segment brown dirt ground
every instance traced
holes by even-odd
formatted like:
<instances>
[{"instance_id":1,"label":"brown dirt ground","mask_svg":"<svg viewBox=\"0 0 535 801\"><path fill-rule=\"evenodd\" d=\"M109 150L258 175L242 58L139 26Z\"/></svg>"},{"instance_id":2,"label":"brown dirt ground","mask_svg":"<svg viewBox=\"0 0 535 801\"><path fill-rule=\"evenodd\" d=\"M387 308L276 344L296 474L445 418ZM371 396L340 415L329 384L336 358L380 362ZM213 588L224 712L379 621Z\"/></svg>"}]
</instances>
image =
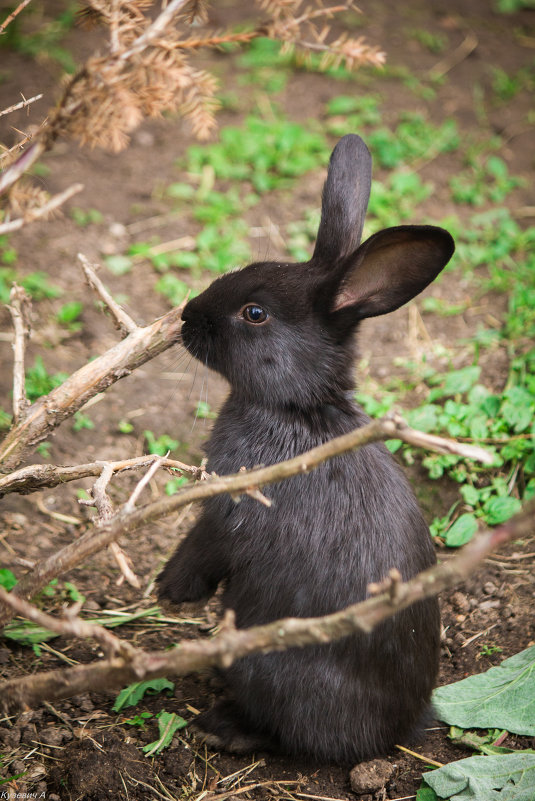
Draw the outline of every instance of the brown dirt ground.
<instances>
[{"instance_id":1,"label":"brown dirt ground","mask_svg":"<svg viewBox=\"0 0 535 801\"><path fill-rule=\"evenodd\" d=\"M156 725L150 722L144 731L123 724L124 716L111 712L113 692L96 692L29 712L1 723L0 740L5 775L27 771L13 788L46 791L48 799L137 799L153 797L200 798L203 790L235 792L235 798L295 797L283 792L284 781L300 781L287 787L300 798L352 799L348 769L260 754L246 778L262 785L244 794L243 779L253 759L208 753L187 732L175 737L171 748L149 761L138 747L156 738ZM52 193L80 180L86 189L72 204L101 211L104 222L81 229L67 216L32 225L10 240L19 252L20 271L44 270L64 291L63 299L36 303L30 361L41 352L50 371L71 371L117 341L111 325L88 300L75 259L78 250L97 261L103 253L117 252L136 238L131 225L170 210L157 188L180 176L174 161L191 141L187 126L181 120L163 120L143 125L134 135L130 149L118 155L79 149L75 144L62 142L43 160L51 172L38 180ZM383 78L376 88L384 96L387 123L402 110L423 110L436 122L454 116L464 136L501 134L505 142L501 152L513 174L530 176L533 164L532 130L524 124L531 100L523 91L504 107L488 103L485 121L476 111L474 86L489 89L492 65L511 73L534 62L534 13L496 14L489 0L397 4L362 2L364 31L387 50L390 65L404 65L422 81L439 59L409 35L410 28L426 29L446 36L453 51L472 29L479 40L475 52L450 69L434 100L424 101L396 78ZM117 384L90 409L96 429L74 433L68 421L51 439L50 462L66 464L139 455L143 448L143 429L169 433L184 444L177 458L198 462L209 426L202 419L192 428L193 413L203 379L175 353L166 353ZM535 642L533 591L533 542L515 543L485 563L467 584L441 598L445 631L440 685L483 670ZM89 516L78 506L73 486L24 497L7 497L0 513L0 564L20 575L29 564L78 536ZM365 325L360 338L364 372L378 382L392 375L396 356L433 356L429 342L451 345L471 336L480 322L497 317L506 299L487 296L456 318L424 315L425 335L407 309ZM37 63L4 49L0 66L0 108L41 91L46 97L29 112L4 119L0 139L8 144L15 140L7 126L28 130L52 103L60 72L51 60ZM86 662L96 657L98 648L88 643L57 640L37 658L30 649L4 640L0 645L0 676L4 679L65 665L65 658ZM140 592L116 584L117 574L107 554L100 554L67 576L86 595L91 610L139 606ZM366 84L339 84L321 75L295 74L277 100L298 121L317 115L329 97L350 91L367 91ZM154 273L146 263L139 263L127 277L105 273L105 281L140 323L165 313L167 302L153 291ZM176 543L177 518L152 525L124 545L146 587ZM305 176L291 193L269 197L245 217L252 226L269 219L278 226L300 217L303 208L317 206L323 171ZM194 709L206 709L220 689L209 674L177 681L173 697L164 706L191 719ZM426 763L400 751L387 758L397 769L375 798L413 798ZM424 207L430 218L439 219L452 210L446 195L446 179L461 167L457 156L443 156L422 168L422 178L433 180L436 190ZM206 636L205 626L158 627L139 624L123 629L121 635L148 649L161 648L183 637ZM470 755L447 740L447 728L437 723L416 747L419 753L443 763ZM427 516L446 513L455 490L445 484L428 484L415 468L414 477ZM81 333L60 337L52 316L64 299L86 300ZM487 385L500 389L506 378L508 361L505 349L498 348L482 361ZM240 110L220 114L220 126L239 121L259 100L259 89L240 89ZM470 289L448 274L433 289L434 294L454 302L465 299ZM64 42L80 60L89 53L100 35L73 30ZM4 408L9 406L11 355L9 336L3 336L1 381ZM206 60L227 87L236 84L232 60L218 54ZM240 18L244 5L222 2L212 14L215 26ZM187 221L176 218L157 231L163 241L191 232ZM535 206L532 181L512 195L512 208ZM257 254L277 257L277 245L267 236L253 241ZM209 376L210 404L216 408L226 389L216 376ZM114 483L113 502L120 504L136 478L129 477ZM49 515L51 510L81 518L81 526L65 525ZM125 417L135 425L132 435L118 434L117 422ZM145 700L137 710L159 711L161 696ZM455 363L463 364L468 352L460 345L453 348ZM495 656L480 656L483 644L502 648ZM508 737L507 743L535 747L529 738ZM3 332L10 332L9 314L2 308L0 322ZM190 509L179 525L184 532L195 515ZM153 497L163 492L160 479L150 485Z\"/></svg>"}]
</instances>

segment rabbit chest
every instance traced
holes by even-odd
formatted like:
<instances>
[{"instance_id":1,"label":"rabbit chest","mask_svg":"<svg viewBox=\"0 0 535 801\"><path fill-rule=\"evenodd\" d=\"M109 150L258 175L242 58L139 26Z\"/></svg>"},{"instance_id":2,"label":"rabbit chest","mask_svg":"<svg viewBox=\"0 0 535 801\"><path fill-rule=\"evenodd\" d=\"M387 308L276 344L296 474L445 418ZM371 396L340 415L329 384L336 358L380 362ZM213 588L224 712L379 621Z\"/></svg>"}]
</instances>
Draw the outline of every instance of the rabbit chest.
<instances>
[{"instance_id":1,"label":"rabbit chest","mask_svg":"<svg viewBox=\"0 0 535 801\"><path fill-rule=\"evenodd\" d=\"M432 563L433 555L429 536L411 492L390 455L382 445L372 444L358 451L338 456L310 472L263 488L262 493L272 502L269 507L246 495L238 502L224 495L207 501L205 511L214 522L220 548L228 568L224 604L235 609L239 626L265 622L286 615L303 616L325 614L365 598L368 583L382 579L394 565L407 577ZM223 475L259 465L269 465L292 457L366 422L366 417L358 407L351 406L346 412L331 408L316 410L308 417L277 414L235 403L231 397L221 412L208 445L208 469Z\"/></svg>"}]
</instances>

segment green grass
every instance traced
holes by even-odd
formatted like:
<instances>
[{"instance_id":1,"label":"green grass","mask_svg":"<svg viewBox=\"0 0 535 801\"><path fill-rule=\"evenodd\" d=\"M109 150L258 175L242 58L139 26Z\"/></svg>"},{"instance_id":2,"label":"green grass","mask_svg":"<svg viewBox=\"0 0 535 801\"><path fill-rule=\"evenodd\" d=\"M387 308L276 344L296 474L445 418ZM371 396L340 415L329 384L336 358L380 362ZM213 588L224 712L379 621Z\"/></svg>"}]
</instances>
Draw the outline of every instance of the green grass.
<instances>
[{"instance_id":1,"label":"green grass","mask_svg":"<svg viewBox=\"0 0 535 801\"><path fill-rule=\"evenodd\" d=\"M441 153L454 151L458 149L460 142L458 129L455 120L447 119L440 126L436 126L429 122L422 114L404 112L394 130L383 126L373 130L367 138L367 142L377 164L388 169L394 168L404 164L410 164L418 159L435 157Z\"/></svg>"},{"instance_id":2,"label":"green grass","mask_svg":"<svg viewBox=\"0 0 535 801\"><path fill-rule=\"evenodd\" d=\"M450 186L453 200L457 203L479 206L489 203L495 204L504 202L509 193L516 188L524 185L524 179L509 175L507 166L503 159L493 154L485 160L480 159L459 174L454 176L450 180Z\"/></svg>"},{"instance_id":3,"label":"green grass","mask_svg":"<svg viewBox=\"0 0 535 801\"><path fill-rule=\"evenodd\" d=\"M75 206L70 209L69 213L74 222L81 227L86 227L92 224L97 224L102 222L104 218L102 213L97 209L85 209Z\"/></svg>"},{"instance_id":4,"label":"green grass","mask_svg":"<svg viewBox=\"0 0 535 801\"><path fill-rule=\"evenodd\" d=\"M184 166L189 173L200 175L204 167L211 167L216 178L224 180L247 181L258 194L289 186L290 182L312 169L327 163L330 150L324 134L313 124L305 126L280 117L269 119L251 115L246 117L243 126L228 126L220 131L220 142L207 146L193 145L188 150Z\"/></svg>"},{"instance_id":5,"label":"green grass","mask_svg":"<svg viewBox=\"0 0 535 801\"><path fill-rule=\"evenodd\" d=\"M28 399L32 402L42 396L47 394L62 383L68 378L68 373L60 372L53 374L49 374L45 366L41 356L36 356L34 366L26 370L26 394Z\"/></svg>"},{"instance_id":6,"label":"green grass","mask_svg":"<svg viewBox=\"0 0 535 801\"><path fill-rule=\"evenodd\" d=\"M72 428L76 432L86 429L90 430L95 428L95 424L88 415L80 411L78 411L74 414Z\"/></svg>"},{"instance_id":7,"label":"green grass","mask_svg":"<svg viewBox=\"0 0 535 801\"><path fill-rule=\"evenodd\" d=\"M59 287L51 282L48 275L42 271L35 271L23 276L14 267L4 267L0 266L0 303L5 304L9 303L11 289L14 282L23 287L33 300L52 299L57 298L62 294L63 290Z\"/></svg>"},{"instance_id":8,"label":"green grass","mask_svg":"<svg viewBox=\"0 0 535 801\"><path fill-rule=\"evenodd\" d=\"M76 301L70 301L61 306L55 316L57 321L59 324L73 333L80 331L82 327L82 323L80 322L79 318L83 310L83 303Z\"/></svg>"},{"instance_id":9,"label":"green grass","mask_svg":"<svg viewBox=\"0 0 535 801\"><path fill-rule=\"evenodd\" d=\"M444 34L434 33L431 31L425 29L413 28L407 32L409 37L415 40L431 53L436 54L440 54L444 52L448 45L448 37Z\"/></svg>"},{"instance_id":10,"label":"green grass","mask_svg":"<svg viewBox=\"0 0 535 801\"><path fill-rule=\"evenodd\" d=\"M373 231L414 218L417 207L432 194L433 186L430 182L423 182L418 173L400 170L391 173L385 181L374 180L368 208L368 227Z\"/></svg>"},{"instance_id":11,"label":"green grass","mask_svg":"<svg viewBox=\"0 0 535 801\"><path fill-rule=\"evenodd\" d=\"M408 423L419 429L482 445L494 454L494 466L488 470L454 455L427 455L423 457L398 441L389 444L393 451L399 451L408 463L419 459L432 481L448 479L459 484L459 501L445 517L434 519L432 532L450 546L460 546L474 535L479 518L487 525L495 525L506 520L520 508L521 500L535 497L535 317L535 226L523 230L504 207L473 216L469 224L461 228L459 223L456 261L451 269L469 276L475 293L482 295L491 291L507 294L507 306L499 328L479 331L474 338L461 344L472 347L473 363L461 368L438 372L425 365L416 365L414 379L379 397L362 392L358 397L370 415L383 414L396 405L403 405L404 397L418 384L426 388L426 399L420 405L405 412ZM485 377L478 362L487 347L495 347L499 341L508 349L510 363L509 374L503 391L493 393L484 384Z\"/></svg>"},{"instance_id":12,"label":"green grass","mask_svg":"<svg viewBox=\"0 0 535 801\"><path fill-rule=\"evenodd\" d=\"M523 9L533 9L535 6L534 0L494 0L493 5L496 11L505 14L509 14L514 13Z\"/></svg>"},{"instance_id":13,"label":"green grass","mask_svg":"<svg viewBox=\"0 0 535 801\"><path fill-rule=\"evenodd\" d=\"M450 546L462 545L475 533L477 518L489 525L495 525L506 520L520 508L520 498L535 498L535 349L513 360L507 385L501 393L490 392L481 382L484 378L477 364L442 374L429 371L423 384L428 388L425 403L404 412L408 423L419 430L482 445L494 456L494 465L490 470L455 455L432 454L421 456L412 448L396 440L388 444L393 453L399 451L409 464L419 459L431 480L449 479L459 485L459 503L453 515L435 519L432 532ZM365 393L359 393L358 398L368 413L374 416L382 414L402 402L399 392L382 393L379 400ZM461 510L461 525L451 526Z\"/></svg>"}]
</instances>

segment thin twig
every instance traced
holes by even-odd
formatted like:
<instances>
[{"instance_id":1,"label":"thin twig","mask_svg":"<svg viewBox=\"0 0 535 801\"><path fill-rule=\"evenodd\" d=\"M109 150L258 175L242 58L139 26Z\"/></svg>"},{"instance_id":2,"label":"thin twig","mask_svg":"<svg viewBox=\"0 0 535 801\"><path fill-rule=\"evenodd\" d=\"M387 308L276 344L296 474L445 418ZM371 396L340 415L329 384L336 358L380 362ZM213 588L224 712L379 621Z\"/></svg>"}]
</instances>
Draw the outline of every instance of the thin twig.
<instances>
[{"instance_id":1,"label":"thin twig","mask_svg":"<svg viewBox=\"0 0 535 801\"><path fill-rule=\"evenodd\" d=\"M121 547L115 542L110 544L110 549L121 572L121 574L117 580L116 583L119 587L125 579L130 585L138 589L141 589L141 583L138 577L134 572L132 568L132 561Z\"/></svg>"},{"instance_id":2,"label":"thin twig","mask_svg":"<svg viewBox=\"0 0 535 801\"><path fill-rule=\"evenodd\" d=\"M410 429L398 415L394 415L392 421L394 429L397 425L401 427L397 434L392 431L392 438L398 438L409 444L426 449L445 454L455 454L467 458L479 461L487 465L491 465L494 461L494 456L488 451L476 446L460 443L456 441L425 433L414 429Z\"/></svg>"},{"instance_id":3,"label":"thin twig","mask_svg":"<svg viewBox=\"0 0 535 801\"><path fill-rule=\"evenodd\" d=\"M147 48L164 30L178 12L189 0L171 0L167 7L163 10L149 27L133 43L129 50L121 54L121 59L126 61L133 55L137 55Z\"/></svg>"},{"instance_id":4,"label":"thin twig","mask_svg":"<svg viewBox=\"0 0 535 801\"><path fill-rule=\"evenodd\" d=\"M299 798L308 799L312 801L339 801L333 797L322 796L313 794L304 793L296 790L297 791L292 791L293 795L289 797L295 796L295 798Z\"/></svg>"},{"instance_id":5,"label":"thin twig","mask_svg":"<svg viewBox=\"0 0 535 801\"><path fill-rule=\"evenodd\" d=\"M494 628L499 624L497 623L492 625L470 637L470 638L464 641L460 647L465 648L470 644L481 636L486 635Z\"/></svg>"},{"instance_id":6,"label":"thin twig","mask_svg":"<svg viewBox=\"0 0 535 801\"><path fill-rule=\"evenodd\" d=\"M23 139L18 142L9 149L5 149L0 155L0 165L3 165L8 162L15 152L23 149L24 145L40 134L46 126L47 120L45 119L39 126L37 130L25 134L14 127L17 132L23 134ZM4 147L3 146L0 142L0 147Z\"/></svg>"},{"instance_id":7,"label":"thin twig","mask_svg":"<svg viewBox=\"0 0 535 801\"><path fill-rule=\"evenodd\" d=\"M448 54L429 71L429 77L434 80L442 78L446 74L461 63L477 48L479 41L477 37L473 31L469 31L462 43L454 50Z\"/></svg>"},{"instance_id":8,"label":"thin twig","mask_svg":"<svg viewBox=\"0 0 535 801\"><path fill-rule=\"evenodd\" d=\"M28 403L25 390L25 355L26 341L30 338L31 328L30 322L31 304L31 299L24 289L15 283L10 292L10 304L8 308L12 318L15 336L13 345L14 353L13 384L13 419L15 424L21 422L24 418Z\"/></svg>"},{"instance_id":9,"label":"thin twig","mask_svg":"<svg viewBox=\"0 0 535 801\"><path fill-rule=\"evenodd\" d=\"M178 250L194 250L198 242L195 237L189 235L185 235L180 237L155 245L139 254L136 254L131 258L134 263L143 261L158 255L174 252Z\"/></svg>"},{"instance_id":10,"label":"thin twig","mask_svg":"<svg viewBox=\"0 0 535 801\"><path fill-rule=\"evenodd\" d=\"M176 797L169 794L165 795L161 793L155 788L146 782L145 782L140 779L130 775L127 771L126 775L130 780L134 787L141 786L145 787L158 797L164 799L164 801L175 801ZM159 778L156 775L155 778Z\"/></svg>"},{"instance_id":11,"label":"thin twig","mask_svg":"<svg viewBox=\"0 0 535 801\"><path fill-rule=\"evenodd\" d=\"M505 561L516 561L521 560L530 559L535 557L535 551L530 553L524 553L526 554L518 553L514 553L510 555L502 555L501 559Z\"/></svg>"},{"instance_id":12,"label":"thin twig","mask_svg":"<svg viewBox=\"0 0 535 801\"><path fill-rule=\"evenodd\" d=\"M22 0L18 7L11 13L8 16L0 26L0 34L4 32L7 27L18 15L32 0Z\"/></svg>"},{"instance_id":13,"label":"thin twig","mask_svg":"<svg viewBox=\"0 0 535 801\"><path fill-rule=\"evenodd\" d=\"M26 211L23 217L8 221L0 224L0 235L18 230L27 224L46 216L59 207L74 195L83 190L83 184L77 183L60 193L54 196L42 206L30 209Z\"/></svg>"},{"instance_id":14,"label":"thin twig","mask_svg":"<svg viewBox=\"0 0 535 801\"><path fill-rule=\"evenodd\" d=\"M430 764L438 768L444 767L444 763L441 763L431 758L427 757L407 748L407 747L399 745L394 746L401 751L410 755L426 763L426 764Z\"/></svg>"},{"instance_id":15,"label":"thin twig","mask_svg":"<svg viewBox=\"0 0 535 801\"><path fill-rule=\"evenodd\" d=\"M301 784L303 780L267 780L265 781L253 782L242 787L233 789L226 791L213 793L209 792L205 795L202 796L202 801L227 801L231 801L232 798L240 794L247 793L259 788L269 788L274 786L297 785ZM198 797L197 801L201 801L201 797Z\"/></svg>"},{"instance_id":16,"label":"thin twig","mask_svg":"<svg viewBox=\"0 0 535 801\"><path fill-rule=\"evenodd\" d=\"M143 478L139 481L131 495L123 507L125 512L132 511L135 507L137 501L142 491L165 461L166 457L156 457L153 463Z\"/></svg>"},{"instance_id":17,"label":"thin twig","mask_svg":"<svg viewBox=\"0 0 535 801\"><path fill-rule=\"evenodd\" d=\"M83 253L78 253L78 258L80 261L88 284L98 295L106 306L114 319L117 327L125 334L129 334L139 330L139 326L135 322L116 302L96 274L94 267Z\"/></svg>"},{"instance_id":18,"label":"thin twig","mask_svg":"<svg viewBox=\"0 0 535 801\"><path fill-rule=\"evenodd\" d=\"M38 496L35 501L36 506L41 513L59 522L69 525L81 525L83 521L78 518L51 510L46 507L42 498Z\"/></svg>"},{"instance_id":19,"label":"thin twig","mask_svg":"<svg viewBox=\"0 0 535 801\"><path fill-rule=\"evenodd\" d=\"M12 112L16 111L28 106L32 103L37 101L43 97L43 94L39 94L28 99L24 99L20 102L4 109L0 111L0 117Z\"/></svg>"}]
</instances>

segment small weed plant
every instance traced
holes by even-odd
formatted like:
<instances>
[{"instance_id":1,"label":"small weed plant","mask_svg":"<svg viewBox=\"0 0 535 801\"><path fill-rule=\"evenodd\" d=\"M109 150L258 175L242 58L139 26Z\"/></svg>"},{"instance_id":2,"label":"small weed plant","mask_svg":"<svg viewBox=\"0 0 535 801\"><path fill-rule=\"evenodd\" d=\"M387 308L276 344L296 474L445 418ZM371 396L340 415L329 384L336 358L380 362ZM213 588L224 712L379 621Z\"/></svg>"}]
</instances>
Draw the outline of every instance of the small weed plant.
<instances>
[{"instance_id":1,"label":"small weed plant","mask_svg":"<svg viewBox=\"0 0 535 801\"><path fill-rule=\"evenodd\" d=\"M62 383L68 378L68 373L60 372L53 374L49 374L45 366L41 356L36 356L33 368L28 369L26 373L26 395L29 400L33 401L42 396L47 394Z\"/></svg>"}]
</instances>

